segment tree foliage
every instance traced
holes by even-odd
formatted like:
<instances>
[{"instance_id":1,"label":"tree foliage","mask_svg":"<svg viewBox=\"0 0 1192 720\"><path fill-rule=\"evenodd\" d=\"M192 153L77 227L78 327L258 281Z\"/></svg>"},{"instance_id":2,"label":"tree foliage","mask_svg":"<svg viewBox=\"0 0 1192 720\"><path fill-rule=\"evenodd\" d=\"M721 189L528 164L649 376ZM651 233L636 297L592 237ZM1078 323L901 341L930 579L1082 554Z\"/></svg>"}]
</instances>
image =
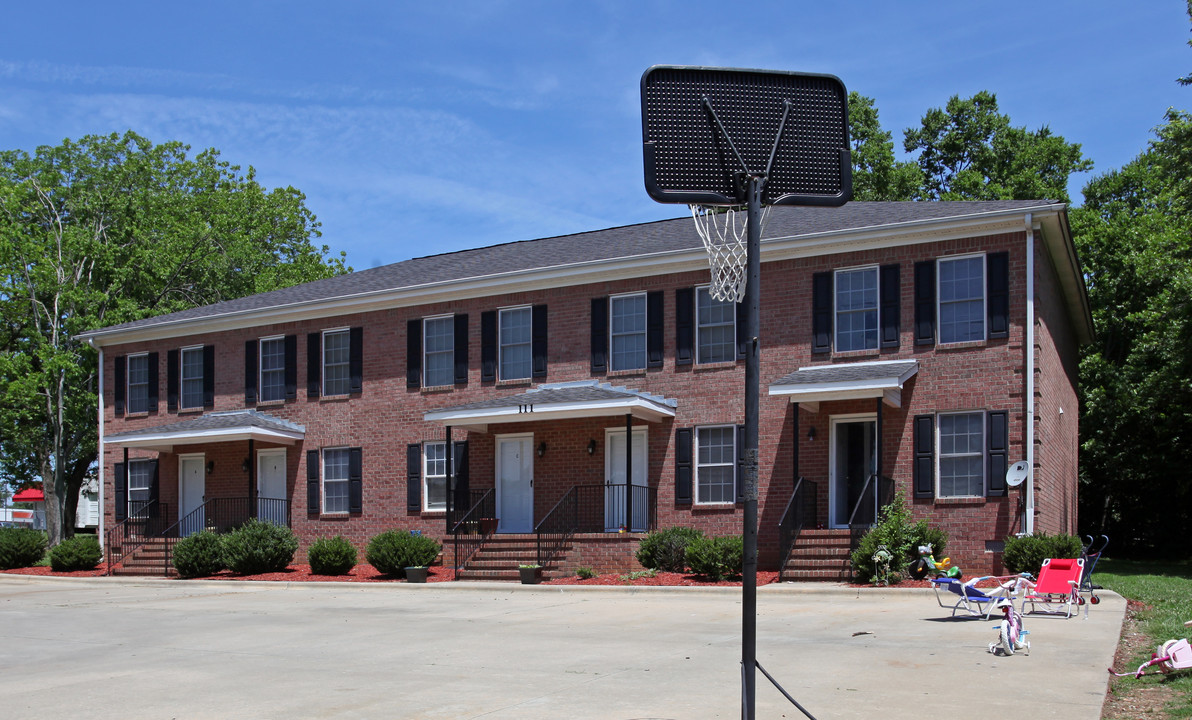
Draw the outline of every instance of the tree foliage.
<instances>
[{"instance_id":1,"label":"tree foliage","mask_svg":"<svg viewBox=\"0 0 1192 720\"><path fill-rule=\"evenodd\" d=\"M912 162L895 160L892 133L882 130L874 100L854 91L849 93L849 126L853 180L853 200L865 201L912 200L919 192L923 182L919 168Z\"/></svg>"},{"instance_id":2,"label":"tree foliage","mask_svg":"<svg viewBox=\"0 0 1192 720\"><path fill-rule=\"evenodd\" d=\"M75 338L83 331L283 287L344 272L343 258L328 257L328 247L312 245L320 229L301 192L289 187L267 190L257 183L252 167L244 174L209 148L190 158L188 145L172 142L156 145L130 131L40 147L32 154L19 150L0 151L0 425L6 429L0 444L0 478L18 486L42 478L47 500L47 521L51 544L71 533L79 486L93 469L97 447L96 394L98 386L96 352Z\"/></svg>"}]
</instances>

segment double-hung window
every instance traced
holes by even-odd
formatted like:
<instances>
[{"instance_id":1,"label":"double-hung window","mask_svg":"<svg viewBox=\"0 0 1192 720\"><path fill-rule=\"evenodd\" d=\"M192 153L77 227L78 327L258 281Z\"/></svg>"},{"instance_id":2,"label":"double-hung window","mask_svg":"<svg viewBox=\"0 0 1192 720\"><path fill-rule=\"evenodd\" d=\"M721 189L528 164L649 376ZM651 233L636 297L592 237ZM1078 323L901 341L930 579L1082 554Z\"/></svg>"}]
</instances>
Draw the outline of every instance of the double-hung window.
<instances>
[{"instance_id":1,"label":"double-hung window","mask_svg":"<svg viewBox=\"0 0 1192 720\"><path fill-rule=\"evenodd\" d=\"M446 442L426 442L424 446L424 463L423 474L424 490L423 494L425 511L442 510L446 509L447 475Z\"/></svg>"},{"instance_id":2,"label":"double-hung window","mask_svg":"<svg viewBox=\"0 0 1192 720\"><path fill-rule=\"evenodd\" d=\"M349 509L349 448L336 448L323 450L323 513L347 513Z\"/></svg>"},{"instance_id":3,"label":"double-hung window","mask_svg":"<svg viewBox=\"0 0 1192 720\"><path fill-rule=\"evenodd\" d=\"M203 407L204 395L204 348L199 346L180 349L180 382L181 386L180 405L181 409L193 409Z\"/></svg>"},{"instance_id":4,"label":"double-hung window","mask_svg":"<svg viewBox=\"0 0 1192 720\"><path fill-rule=\"evenodd\" d=\"M143 353L136 355L131 355L127 357L128 413L143 413L148 411L149 381L149 359L148 354Z\"/></svg>"},{"instance_id":5,"label":"double-hung window","mask_svg":"<svg viewBox=\"0 0 1192 720\"><path fill-rule=\"evenodd\" d=\"M872 349L878 348L878 267L863 268L837 271L835 278L835 294L836 330L835 347L838 352Z\"/></svg>"},{"instance_id":6,"label":"double-hung window","mask_svg":"<svg viewBox=\"0 0 1192 720\"><path fill-rule=\"evenodd\" d=\"M324 330L323 337L323 395L328 396L348 395L350 391L350 333L348 329Z\"/></svg>"},{"instance_id":7,"label":"double-hung window","mask_svg":"<svg viewBox=\"0 0 1192 720\"><path fill-rule=\"evenodd\" d=\"M423 323L424 342L423 387L447 386L454 384L454 315L426 318Z\"/></svg>"},{"instance_id":8,"label":"double-hung window","mask_svg":"<svg viewBox=\"0 0 1192 720\"><path fill-rule=\"evenodd\" d=\"M274 337L260 340L259 359L260 368L259 399L262 402L285 400L285 337Z\"/></svg>"},{"instance_id":9,"label":"double-hung window","mask_svg":"<svg viewBox=\"0 0 1192 720\"><path fill-rule=\"evenodd\" d=\"M937 497L978 497L985 495L984 464L985 430L984 426L985 412L967 412L938 414L938 486Z\"/></svg>"},{"instance_id":10,"label":"double-hung window","mask_svg":"<svg viewBox=\"0 0 1192 720\"><path fill-rule=\"evenodd\" d=\"M938 337L940 343L954 343L985 340L985 255L956 257L938 260L938 276L939 320Z\"/></svg>"},{"instance_id":11,"label":"double-hung window","mask_svg":"<svg viewBox=\"0 0 1192 720\"><path fill-rule=\"evenodd\" d=\"M729 301L720 301L711 296L709 287L698 287L696 291L696 363L701 364L736 361L736 304Z\"/></svg>"},{"instance_id":12,"label":"double-hung window","mask_svg":"<svg viewBox=\"0 0 1192 720\"><path fill-rule=\"evenodd\" d=\"M736 426L729 426L696 427L696 496L695 500L697 504L732 503L736 501Z\"/></svg>"},{"instance_id":13,"label":"double-hung window","mask_svg":"<svg viewBox=\"0 0 1192 720\"><path fill-rule=\"evenodd\" d=\"M644 369L646 365L646 321L647 311L646 296L643 292L631 295L615 296L611 298L610 306L611 320L610 324L611 370L629 370Z\"/></svg>"},{"instance_id":14,"label":"double-hung window","mask_svg":"<svg viewBox=\"0 0 1192 720\"><path fill-rule=\"evenodd\" d=\"M499 315L499 353L500 379L505 380L530 378L532 370L532 309L528 306L515 308L501 309Z\"/></svg>"},{"instance_id":15,"label":"double-hung window","mask_svg":"<svg viewBox=\"0 0 1192 720\"><path fill-rule=\"evenodd\" d=\"M142 511L151 499L151 488L153 468L153 461L143 460L132 460L127 465L128 483L127 499L128 505L128 517L135 517L142 516Z\"/></svg>"}]
</instances>

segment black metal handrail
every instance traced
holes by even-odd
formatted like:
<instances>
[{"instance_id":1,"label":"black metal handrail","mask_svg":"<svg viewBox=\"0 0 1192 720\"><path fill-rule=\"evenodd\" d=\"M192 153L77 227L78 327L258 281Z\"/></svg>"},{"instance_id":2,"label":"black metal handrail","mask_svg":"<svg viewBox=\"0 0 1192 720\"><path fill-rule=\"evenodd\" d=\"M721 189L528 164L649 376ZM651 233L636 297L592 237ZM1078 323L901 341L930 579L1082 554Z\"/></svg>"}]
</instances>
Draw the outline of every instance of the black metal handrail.
<instances>
[{"instance_id":1,"label":"black metal handrail","mask_svg":"<svg viewBox=\"0 0 1192 720\"><path fill-rule=\"evenodd\" d=\"M633 532L647 532L657 528L657 488L648 486L622 484L601 483L573 485L535 527L538 564L545 567L561 553L567 542L574 534L624 531ZM625 514L626 492L629 492L629 519Z\"/></svg>"},{"instance_id":2,"label":"black metal handrail","mask_svg":"<svg viewBox=\"0 0 1192 720\"><path fill-rule=\"evenodd\" d=\"M465 563L478 551L483 543L496 529L495 489L469 491L469 497L471 504L466 510L449 512L449 520L455 520L450 523L454 552L454 577L458 580ZM458 514L458 519L451 517Z\"/></svg>"},{"instance_id":3,"label":"black metal handrail","mask_svg":"<svg viewBox=\"0 0 1192 720\"><path fill-rule=\"evenodd\" d=\"M850 530L866 529L876 523L879 513L893 498L893 479L872 474L867 479L849 517L848 524Z\"/></svg>"},{"instance_id":4,"label":"black metal handrail","mask_svg":"<svg viewBox=\"0 0 1192 720\"><path fill-rule=\"evenodd\" d=\"M129 512L127 517L105 532L105 551L107 559L107 567L106 574L111 575L114 564L121 561L133 553L151 539L159 537L165 525L164 518L168 516L168 505L157 500L129 501Z\"/></svg>"},{"instance_id":5,"label":"black metal handrail","mask_svg":"<svg viewBox=\"0 0 1192 720\"><path fill-rule=\"evenodd\" d=\"M785 568L786 561L795 542L804 527L815 522L818 498L818 486L816 482L807 480L803 477L798 477L779 524L780 561L779 582L783 581L782 574Z\"/></svg>"},{"instance_id":6,"label":"black metal handrail","mask_svg":"<svg viewBox=\"0 0 1192 720\"><path fill-rule=\"evenodd\" d=\"M544 567L560 551L570 537L575 533L578 526L579 486L572 486L556 504L535 527L536 541L537 565Z\"/></svg>"},{"instance_id":7,"label":"black metal handrail","mask_svg":"<svg viewBox=\"0 0 1192 720\"><path fill-rule=\"evenodd\" d=\"M286 527L290 527L290 505L288 500L277 498L256 498L255 506L251 498L211 498L161 533L164 542L163 575L168 575L172 562L172 554L175 544L181 539L205 530L221 534L234 530L253 518Z\"/></svg>"}]
</instances>

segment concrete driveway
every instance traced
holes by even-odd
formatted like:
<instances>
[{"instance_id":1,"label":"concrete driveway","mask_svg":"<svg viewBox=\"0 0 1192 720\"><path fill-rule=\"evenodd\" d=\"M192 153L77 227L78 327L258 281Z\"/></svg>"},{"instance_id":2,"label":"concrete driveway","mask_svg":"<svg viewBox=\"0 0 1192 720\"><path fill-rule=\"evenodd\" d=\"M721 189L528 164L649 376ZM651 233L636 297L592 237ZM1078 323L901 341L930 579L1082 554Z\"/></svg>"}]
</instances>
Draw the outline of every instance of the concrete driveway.
<instances>
[{"instance_id":1,"label":"concrete driveway","mask_svg":"<svg viewBox=\"0 0 1192 720\"><path fill-rule=\"evenodd\" d=\"M552 718L739 718L740 589L594 588L476 584L391 585L38 578L0 574L0 716L11 719L83 716L90 718ZM996 637L993 620L949 620L930 594L920 590L856 590L838 586L787 584L761 587L758 605L758 659L815 718L1027 717L1097 720L1125 609L1124 599L1105 590L1087 618L1027 617L1031 655L993 656L985 648ZM803 718L759 673L757 718Z\"/></svg>"}]
</instances>

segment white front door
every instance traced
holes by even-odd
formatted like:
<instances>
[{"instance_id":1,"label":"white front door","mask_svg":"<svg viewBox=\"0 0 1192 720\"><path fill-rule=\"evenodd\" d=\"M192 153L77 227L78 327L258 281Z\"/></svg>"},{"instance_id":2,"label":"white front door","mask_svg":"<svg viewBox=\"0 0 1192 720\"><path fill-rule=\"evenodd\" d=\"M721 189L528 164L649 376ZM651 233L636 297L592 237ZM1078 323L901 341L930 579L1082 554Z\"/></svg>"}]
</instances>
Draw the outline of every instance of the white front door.
<instances>
[{"instance_id":1,"label":"white front door","mask_svg":"<svg viewBox=\"0 0 1192 720\"><path fill-rule=\"evenodd\" d=\"M607 429L606 433L605 484L605 519L606 531L618 531L622 525L631 531L644 531L648 529L648 493L641 491L634 491L631 498L632 523L626 523L626 432L622 429ZM642 487L647 486L647 434L645 428L639 428L632 431L632 468L631 481L633 486Z\"/></svg>"},{"instance_id":2,"label":"white front door","mask_svg":"<svg viewBox=\"0 0 1192 720\"><path fill-rule=\"evenodd\" d=\"M205 525L205 513L202 508L205 501L205 455L184 455L179 457L179 499L178 518L180 522L179 532L182 537L188 536L203 529Z\"/></svg>"},{"instance_id":3,"label":"white front door","mask_svg":"<svg viewBox=\"0 0 1192 720\"><path fill-rule=\"evenodd\" d=\"M257 491L258 518L282 526L286 526L286 453L284 449L259 450L258 457Z\"/></svg>"},{"instance_id":4,"label":"white front door","mask_svg":"<svg viewBox=\"0 0 1192 720\"><path fill-rule=\"evenodd\" d=\"M497 437L496 479L499 532L524 533L533 531L533 436L528 436Z\"/></svg>"},{"instance_id":5,"label":"white front door","mask_svg":"<svg viewBox=\"0 0 1192 720\"><path fill-rule=\"evenodd\" d=\"M872 415L836 417L831 419L829 505L831 528L848 528L850 518L860 499L867 480L876 470L875 438L876 417ZM872 517L858 518L857 522L872 522Z\"/></svg>"}]
</instances>

